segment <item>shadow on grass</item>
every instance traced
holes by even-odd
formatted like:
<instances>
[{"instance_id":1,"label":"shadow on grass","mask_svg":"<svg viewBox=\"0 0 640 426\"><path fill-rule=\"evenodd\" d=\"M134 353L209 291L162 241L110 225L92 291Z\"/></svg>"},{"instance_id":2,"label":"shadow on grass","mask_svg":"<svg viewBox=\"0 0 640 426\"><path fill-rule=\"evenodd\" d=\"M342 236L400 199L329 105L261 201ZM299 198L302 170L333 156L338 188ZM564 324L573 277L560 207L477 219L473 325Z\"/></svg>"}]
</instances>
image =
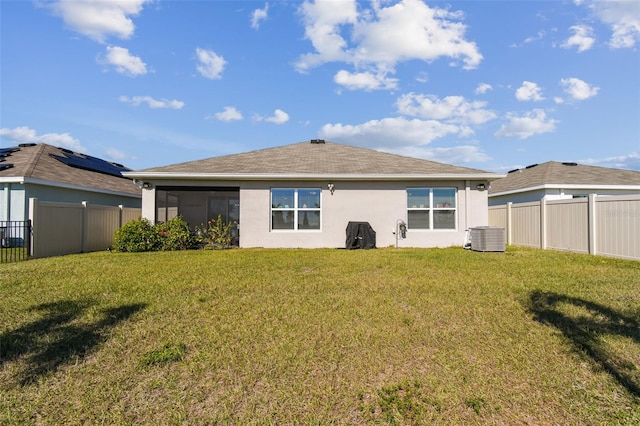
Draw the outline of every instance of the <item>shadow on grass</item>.
<instances>
[{"instance_id":1,"label":"shadow on grass","mask_svg":"<svg viewBox=\"0 0 640 426\"><path fill-rule=\"evenodd\" d=\"M43 313L42 318L11 331L0 334L0 368L12 361L24 363L24 367L17 368L13 378L16 383L23 385L37 382L39 378L57 370L62 366L81 360L90 354L101 343L107 340L110 329L144 308L145 304L131 304L99 311L96 319L90 322L78 321L94 303L90 301L72 301L68 300L38 305L28 310Z\"/></svg>"},{"instance_id":2,"label":"shadow on grass","mask_svg":"<svg viewBox=\"0 0 640 426\"><path fill-rule=\"evenodd\" d=\"M578 353L594 362L603 368L633 395L640 398L640 372L632 362L614 354L600 337L607 335L614 335L628 338L640 345L640 321L603 305L577 298L550 292L535 291L530 295L528 308L534 315L534 319L542 323L554 326L572 343ZM569 315L561 311L562 305L581 309L580 315Z\"/></svg>"}]
</instances>

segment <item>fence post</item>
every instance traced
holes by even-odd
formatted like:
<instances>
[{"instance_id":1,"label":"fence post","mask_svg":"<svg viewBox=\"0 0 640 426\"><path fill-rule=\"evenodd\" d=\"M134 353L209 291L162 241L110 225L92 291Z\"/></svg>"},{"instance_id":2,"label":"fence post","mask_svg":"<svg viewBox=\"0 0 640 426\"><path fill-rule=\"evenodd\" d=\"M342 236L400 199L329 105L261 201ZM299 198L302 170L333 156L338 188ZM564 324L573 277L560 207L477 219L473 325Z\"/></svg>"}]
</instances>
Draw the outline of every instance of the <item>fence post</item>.
<instances>
[{"instance_id":1,"label":"fence post","mask_svg":"<svg viewBox=\"0 0 640 426\"><path fill-rule=\"evenodd\" d=\"M37 245L38 239L38 225L39 221L37 220L39 203L37 198L29 198L29 219L31 223L31 227L30 250L31 256L35 258L39 256Z\"/></svg>"},{"instance_id":2,"label":"fence post","mask_svg":"<svg viewBox=\"0 0 640 426\"><path fill-rule=\"evenodd\" d=\"M507 242L506 240L507 245L511 245L512 243L512 206L513 202L507 202L506 207L506 234Z\"/></svg>"},{"instance_id":3,"label":"fence post","mask_svg":"<svg viewBox=\"0 0 640 426\"><path fill-rule=\"evenodd\" d=\"M589 194L588 199L588 252L593 255L597 255L597 246L596 223L596 194Z\"/></svg>"},{"instance_id":4,"label":"fence post","mask_svg":"<svg viewBox=\"0 0 640 426\"><path fill-rule=\"evenodd\" d=\"M81 252L86 253L88 234L87 230L88 222L88 201L82 201L83 210L82 221L81 231L82 239Z\"/></svg>"},{"instance_id":5,"label":"fence post","mask_svg":"<svg viewBox=\"0 0 640 426\"><path fill-rule=\"evenodd\" d=\"M541 249L547 249L546 228L546 199L543 197L540 201L540 241Z\"/></svg>"}]
</instances>

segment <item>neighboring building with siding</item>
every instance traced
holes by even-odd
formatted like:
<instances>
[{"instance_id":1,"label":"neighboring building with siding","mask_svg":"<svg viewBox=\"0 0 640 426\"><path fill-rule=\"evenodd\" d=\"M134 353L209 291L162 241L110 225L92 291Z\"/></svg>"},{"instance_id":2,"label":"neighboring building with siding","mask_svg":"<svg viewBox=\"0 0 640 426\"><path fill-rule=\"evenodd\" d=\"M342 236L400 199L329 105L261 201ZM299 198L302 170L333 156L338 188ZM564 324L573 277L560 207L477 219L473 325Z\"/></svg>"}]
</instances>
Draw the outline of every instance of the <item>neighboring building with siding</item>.
<instances>
[{"instance_id":1,"label":"neighboring building with siding","mask_svg":"<svg viewBox=\"0 0 640 426\"><path fill-rule=\"evenodd\" d=\"M506 204L507 202L518 203L537 201L544 199L549 200L585 197L590 194L605 195L617 195L640 194L640 171L626 170L584 165L574 163L549 161L541 164L536 164L520 169L510 171L506 177L493 181L489 189L489 206Z\"/></svg>"},{"instance_id":2,"label":"neighboring building with siding","mask_svg":"<svg viewBox=\"0 0 640 426\"><path fill-rule=\"evenodd\" d=\"M130 170L122 165L46 144L22 144L14 147L0 148L0 221L21 221L29 219L29 198L36 198L42 201L77 203L84 201L93 204L113 206L141 207L141 189L135 186L132 180L122 176L122 172Z\"/></svg>"},{"instance_id":3,"label":"neighboring building with siding","mask_svg":"<svg viewBox=\"0 0 640 426\"><path fill-rule=\"evenodd\" d=\"M377 247L395 245L397 224L402 221L407 224L408 232L399 245L418 247L441 247L464 244L466 228L488 225L487 191L490 181L505 176L479 170L396 155L319 140L313 140L284 146L125 173L124 175L144 182L142 216L153 221L165 221L180 214L193 228L221 215L224 220L235 223L239 247L291 247L296 248L345 247L346 231L349 222L368 222L376 233Z\"/></svg>"}]
</instances>

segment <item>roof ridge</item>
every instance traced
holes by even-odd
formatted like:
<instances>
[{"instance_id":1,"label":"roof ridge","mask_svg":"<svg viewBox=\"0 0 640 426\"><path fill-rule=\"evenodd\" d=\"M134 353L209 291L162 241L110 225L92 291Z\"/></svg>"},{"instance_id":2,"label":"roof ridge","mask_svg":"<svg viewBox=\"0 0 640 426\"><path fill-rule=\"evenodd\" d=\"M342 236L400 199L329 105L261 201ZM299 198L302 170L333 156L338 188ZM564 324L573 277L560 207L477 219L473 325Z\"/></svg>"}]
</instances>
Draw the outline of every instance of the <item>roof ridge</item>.
<instances>
[{"instance_id":1,"label":"roof ridge","mask_svg":"<svg viewBox=\"0 0 640 426\"><path fill-rule=\"evenodd\" d=\"M31 177L45 149L49 145L42 143L36 145L36 153L32 156L30 160L27 164L25 168L25 177Z\"/></svg>"}]
</instances>

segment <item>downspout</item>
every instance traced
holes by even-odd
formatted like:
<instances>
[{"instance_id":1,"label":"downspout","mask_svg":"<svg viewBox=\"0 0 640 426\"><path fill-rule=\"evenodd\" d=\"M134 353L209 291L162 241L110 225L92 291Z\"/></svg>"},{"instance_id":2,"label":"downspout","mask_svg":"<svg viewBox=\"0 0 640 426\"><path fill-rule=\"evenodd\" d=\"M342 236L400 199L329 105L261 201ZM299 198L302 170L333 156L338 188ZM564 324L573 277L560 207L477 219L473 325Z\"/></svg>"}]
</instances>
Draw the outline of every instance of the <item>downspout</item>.
<instances>
[{"instance_id":1,"label":"downspout","mask_svg":"<svg viewBox=\"0 0 640 426\"><path fill-rule=\"evenodd\" d=\"M469 220L470 200L471 196L470 191L470 181L466 179L465 184L465 227L464 225L465 230L469 228Z\"/></svg>"}]
</instances>

